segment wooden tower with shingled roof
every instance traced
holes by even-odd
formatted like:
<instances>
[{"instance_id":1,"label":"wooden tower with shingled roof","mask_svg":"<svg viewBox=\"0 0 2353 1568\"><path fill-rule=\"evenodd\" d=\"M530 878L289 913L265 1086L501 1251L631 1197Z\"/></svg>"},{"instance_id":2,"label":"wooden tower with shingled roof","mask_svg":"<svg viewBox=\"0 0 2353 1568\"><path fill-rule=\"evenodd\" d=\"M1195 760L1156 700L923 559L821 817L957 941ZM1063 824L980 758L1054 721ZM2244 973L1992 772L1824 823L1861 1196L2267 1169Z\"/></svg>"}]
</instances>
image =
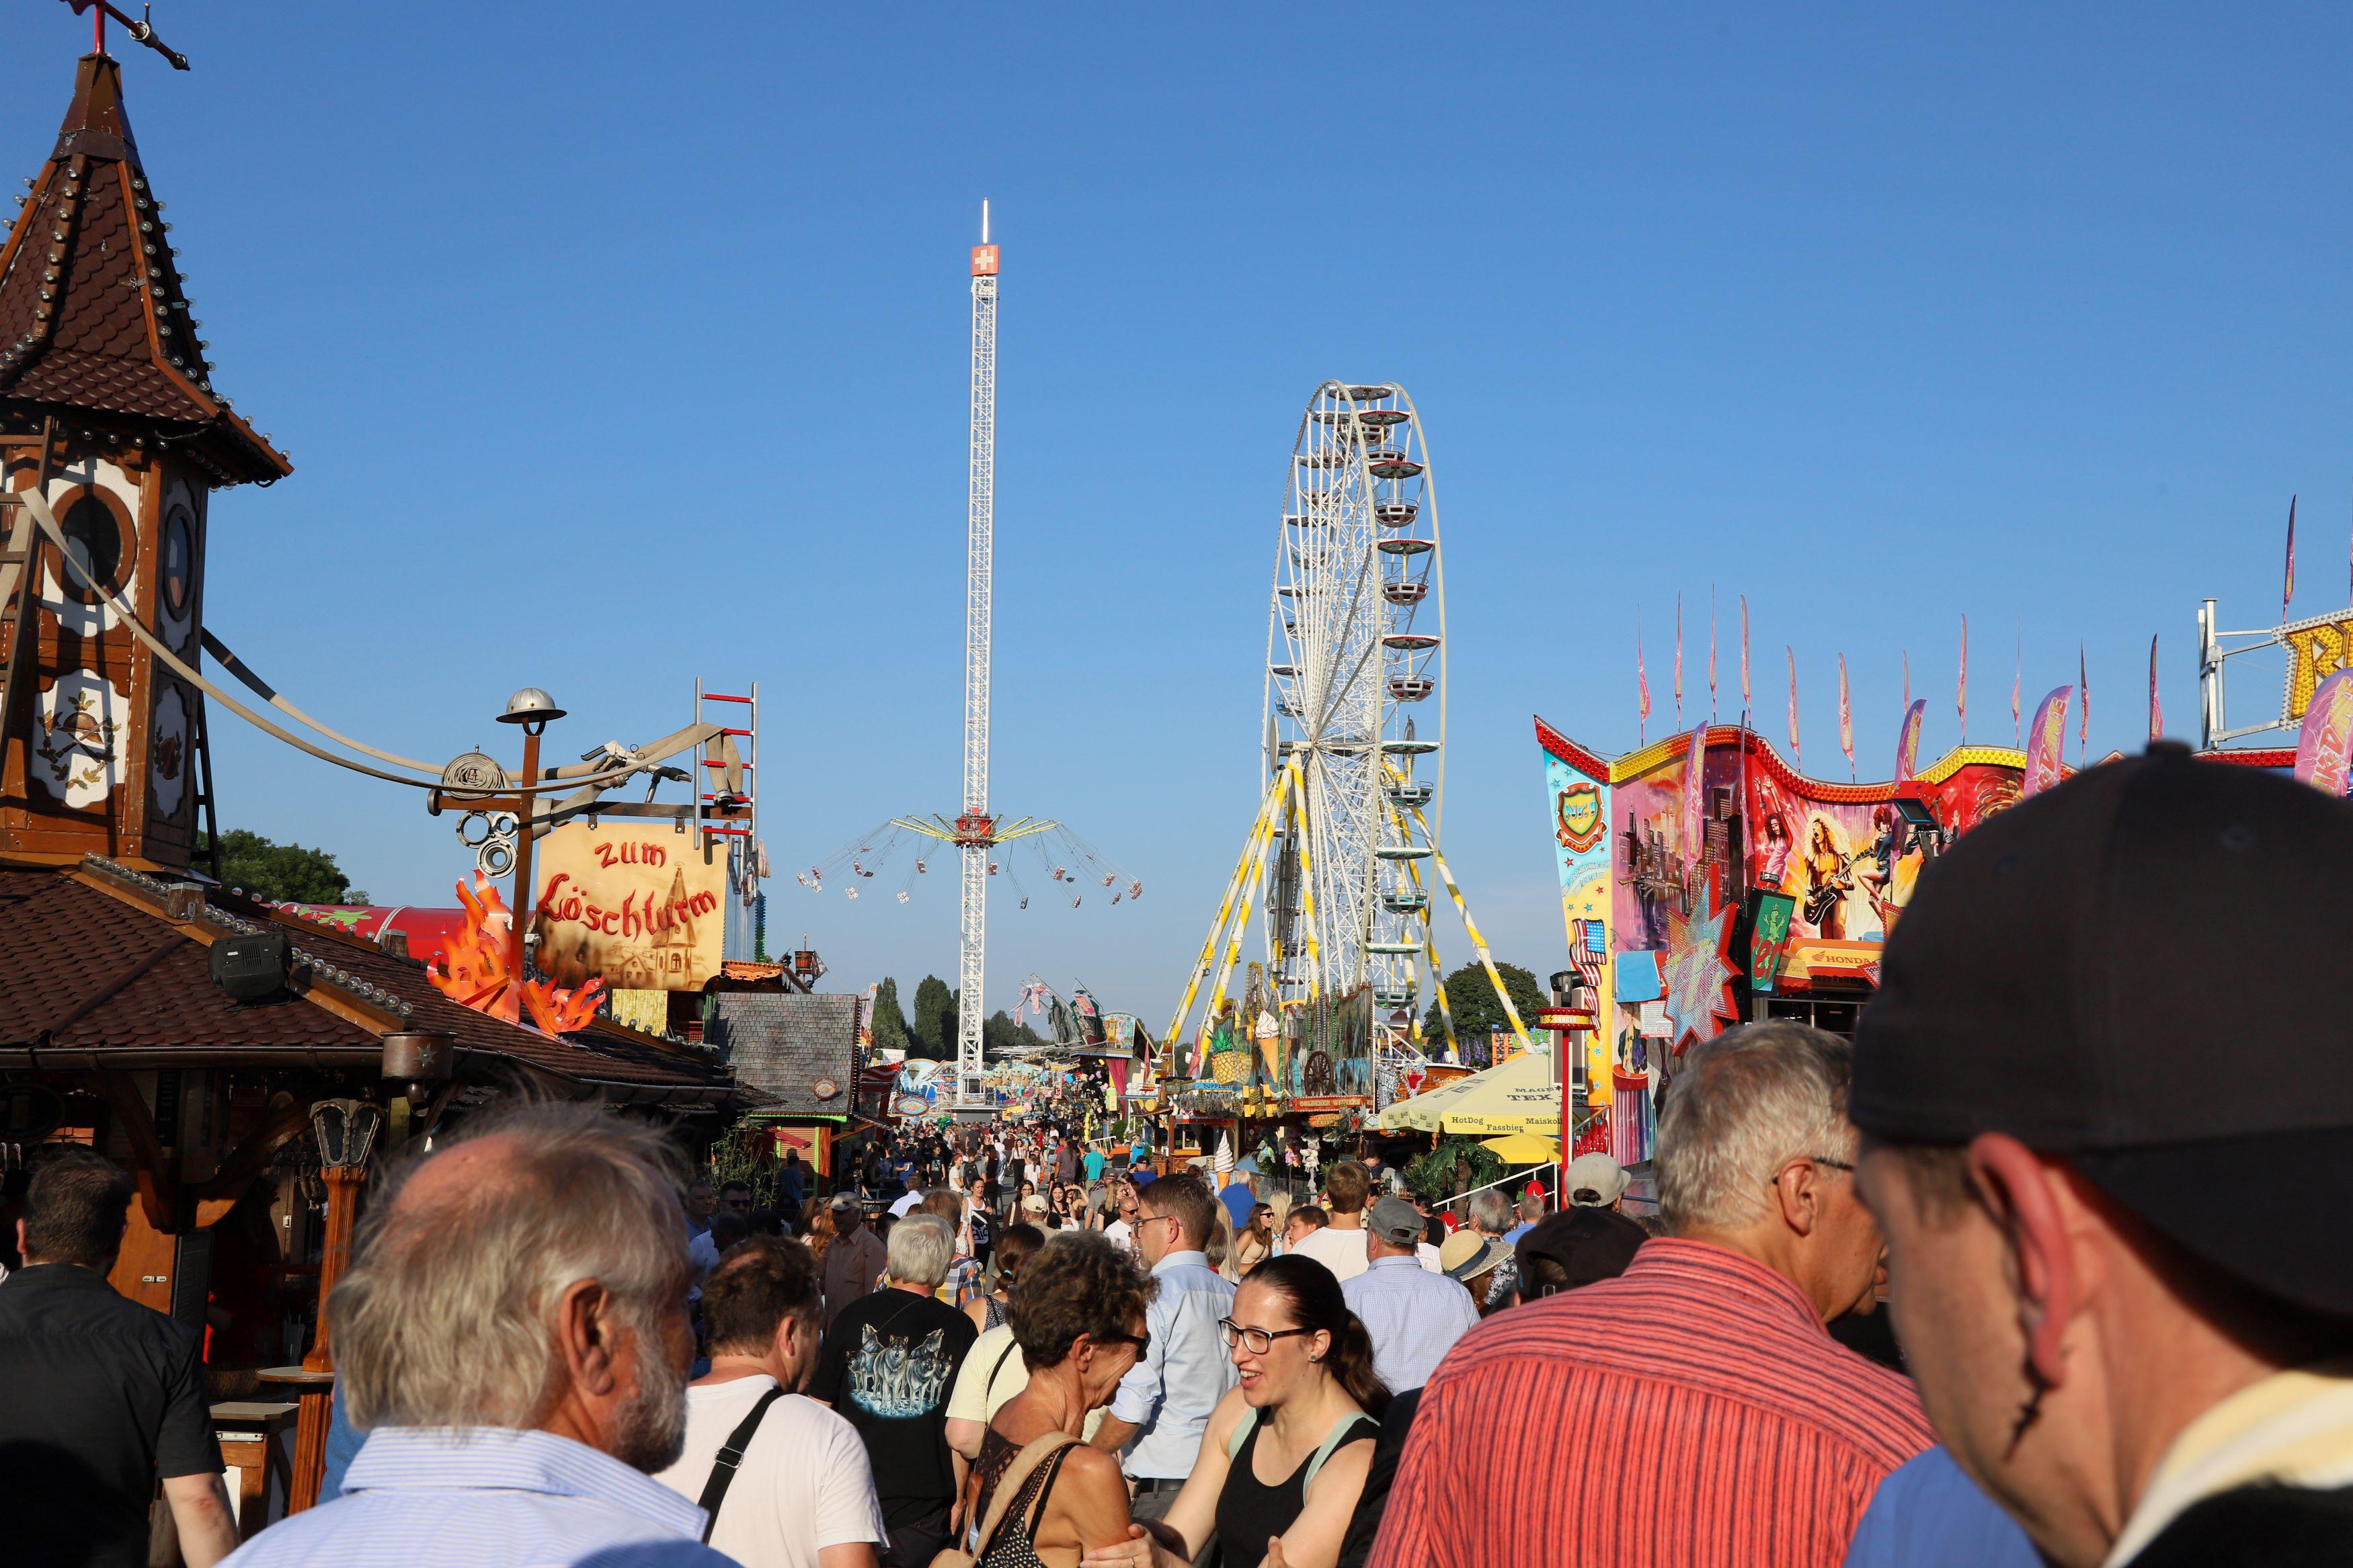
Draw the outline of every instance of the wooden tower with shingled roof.
<instances>
[{"instance_id":1,"label":"wooden tower with shingled roof","mask_svg":"<svg viewBox=\"0 0 2353 1568\"><path fill-rule=\"evenodd\" d=\"M291 466L215 391L208 357L174 262L164 205L146 177L123 106L118 60L100 51L82 58L56 147L33 180L0 256L0 459L8 492L38 489L95 588L64 569L59 550L38 538L21 589L0 605L0 859L69 863L91 851L148 869L185 869L212 831L202 696L135 638L125 613L192 668L201 663L208 496L218 487L276 481ZM11 521L29 509L7 504L0 515Z\"/></svg>"}]
</instances>

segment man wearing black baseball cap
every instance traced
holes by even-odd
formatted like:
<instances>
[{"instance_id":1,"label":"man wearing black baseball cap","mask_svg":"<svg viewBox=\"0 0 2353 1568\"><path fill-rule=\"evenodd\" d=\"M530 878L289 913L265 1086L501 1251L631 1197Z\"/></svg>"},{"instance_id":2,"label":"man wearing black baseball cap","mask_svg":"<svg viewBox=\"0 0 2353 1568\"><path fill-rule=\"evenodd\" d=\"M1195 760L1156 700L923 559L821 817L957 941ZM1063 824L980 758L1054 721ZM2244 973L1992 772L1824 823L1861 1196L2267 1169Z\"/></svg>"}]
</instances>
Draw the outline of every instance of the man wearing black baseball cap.
<instances>
[{"instance_id":1,"label":"man wearing black baseball cap","mask_svg":"<svg viewBox=\"0 0 2353 1568\"><path fill-rule=\"evenodd\" d=\"M1894 1323L1932 1423L1947 1447L2061 1568L2353 1562L2353 807L2273 772L2194 761L2184 747L2157 742L2147 756L2098 767L1980 826L1927 869L1886 947L1883 987L1860 1021L1850 1114L1865 1137L1858 1181L1887 1237Z\"/></svg>"}]
</instances>

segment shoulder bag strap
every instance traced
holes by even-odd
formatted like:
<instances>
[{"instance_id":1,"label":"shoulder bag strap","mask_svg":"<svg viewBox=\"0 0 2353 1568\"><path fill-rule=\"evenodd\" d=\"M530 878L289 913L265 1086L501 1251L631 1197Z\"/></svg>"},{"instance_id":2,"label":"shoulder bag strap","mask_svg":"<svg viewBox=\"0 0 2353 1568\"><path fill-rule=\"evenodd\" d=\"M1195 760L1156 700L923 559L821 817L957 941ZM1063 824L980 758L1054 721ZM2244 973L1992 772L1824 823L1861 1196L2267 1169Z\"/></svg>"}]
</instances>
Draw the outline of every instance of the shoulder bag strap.
<instances>
[{"instance_id":1,"label":"shoulder bag strap","mask_svg":"<svg viewBox=\"0 0 2353 1568\"><path fill-rule=\"evenodd\" d=\"M779 1386L768 1389L722 1444L698 1503L706 1515L701 1540L708 1544L720 1509L753 1436L770 1406L786 1394Z\"/></svg>"},{"instance_id":2,"label":"shoulder bag strap","mask_svg":"<svg viewBox=\"0 0 2353 1568\"><path fill-rule=\"evenodd\" d=\"M1312 1485L1324 1465L1337 1448L1364 1436L1378 1436L1378 1423L1369 1415L1360 1415L1339 1422L1312 1457L1303 1480L1303 1489Z\"/></svg>"},{"instance_id":3,"label":"shoulder bag strap","mask_svg":"<svg viewBox=\"0 0 2353 1568\"><path fill-rule=\"evenodd\" d=\"M989 1394L993 1392L994 1384L1003 1366L1018 1347L1018 1342L1008 1344L993 1366L983 1386L983 1402L985 1412Z\"/></svg>"},{"instance_id":4,"label":"shoulder bag strap","mask_svg":"<svg viewBox=\"0 0 2353 1568\"><path fill-rule=\"evenodd\" d=\"M976 1562L984 1559L1014 1500L1031 1475L1044 1461L1079 1444L1079 1440L1055 1431L1032 1441L1021 1452L997 1481L992 1501L971 1550Z\"/></svg>"}]
</instances>

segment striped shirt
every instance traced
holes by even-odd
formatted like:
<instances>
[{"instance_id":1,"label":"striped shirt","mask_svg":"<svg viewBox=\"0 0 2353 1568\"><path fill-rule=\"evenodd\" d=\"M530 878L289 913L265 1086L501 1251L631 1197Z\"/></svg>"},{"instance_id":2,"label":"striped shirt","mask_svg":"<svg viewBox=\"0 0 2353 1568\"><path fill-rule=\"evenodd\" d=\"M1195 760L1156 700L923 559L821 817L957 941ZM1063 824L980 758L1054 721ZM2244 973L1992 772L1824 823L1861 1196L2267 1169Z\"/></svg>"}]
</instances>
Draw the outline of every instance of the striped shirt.
<instances>
[{"instance_id":1,"label":"striped shirt","mask_svg":"<svg viewBox=\"0 0 2353 1568\"><path fill-rule=\"evenodd\" d=\"M1423 1391L1371 1562L1372 1568L1435 1568L1591 1564L1599 1568L1836 1568L1880 1479L1935 1440L1909 1383L1835 1344L1793 1283L1742 1255L1702 1242L1651 1239L1623 1276L1497 1314L1463 1337Z\"/></svg>"}]
</instances>

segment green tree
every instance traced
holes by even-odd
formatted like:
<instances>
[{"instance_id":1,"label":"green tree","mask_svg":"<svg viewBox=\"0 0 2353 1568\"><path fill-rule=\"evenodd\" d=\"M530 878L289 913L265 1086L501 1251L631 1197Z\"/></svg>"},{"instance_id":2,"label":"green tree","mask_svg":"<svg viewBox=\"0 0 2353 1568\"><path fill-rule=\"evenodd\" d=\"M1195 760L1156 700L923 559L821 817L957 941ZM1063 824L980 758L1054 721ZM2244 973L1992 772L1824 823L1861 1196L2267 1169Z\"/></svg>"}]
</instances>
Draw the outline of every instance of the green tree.
<instances>
[{"instance_id":1,"label":"green tree","mask_svg":"<svg viewBox=\"0 0 2353 1568\"><path fill-rule=\"evenodd\" d=\"M890 1049L911 1050L913 1043L907 1021L898 996L895 979L887 976L878 984L872 1004L872 1044L877 1052Z\"/></svg>"},{"instance_id":2,"label":"green tree","mask_svg":"<svg viewBox=\"0 0 2353 1568\"><path fill-rule=\"evenodd\" d=\"M263 900L334 904L364 904L369 901L366 892L353 889L333 856L323 850L277 842L248 830L233 829L222 836L221 877L226 884Z\"/></svg>"},{"instance_id":3,"label":"green tree","mask_svg":"<svg viewBox=\"0 0 2353 1568\"><path fill-rule=\"evenodd\" d=\"M984 1021L984 1047L990 1053L1002 1052L1017 1047L1042 1047L1048 1044L1045 1038L1026 1024L1018 1022L1005 1011L999 1009Z\"/></svg>"},{"instance_id":4,"label":"green tree","mask_svg":"<svg viewBox=\"0 0 2353 1568\"><path fill-rule=\"evenodd\" d=\"M1482 964L1472 962L1445 975L1444 987L1457 1035L1510 1028L1510 1022ZM1537 1010L1548 1004L1533 973L1518 965L1500 963L1495 965L1524 1026L1533 1030ZM1424 1038L1442 1044L1446 1036L1434 996L1424 1018Z\"/></svg>"},{"instance_id":5,"label":"green tree","mask_svg":"<svg viewBox=\"0 0 2353 1568\"><path fill-rule=\"evenodd\" d=\"M929 1059L950 1059L955 1055L956 1004L955 993L938 977L927 974L915 991L910 1050L912 1055Z\"/></svg>"}]
</instances>

